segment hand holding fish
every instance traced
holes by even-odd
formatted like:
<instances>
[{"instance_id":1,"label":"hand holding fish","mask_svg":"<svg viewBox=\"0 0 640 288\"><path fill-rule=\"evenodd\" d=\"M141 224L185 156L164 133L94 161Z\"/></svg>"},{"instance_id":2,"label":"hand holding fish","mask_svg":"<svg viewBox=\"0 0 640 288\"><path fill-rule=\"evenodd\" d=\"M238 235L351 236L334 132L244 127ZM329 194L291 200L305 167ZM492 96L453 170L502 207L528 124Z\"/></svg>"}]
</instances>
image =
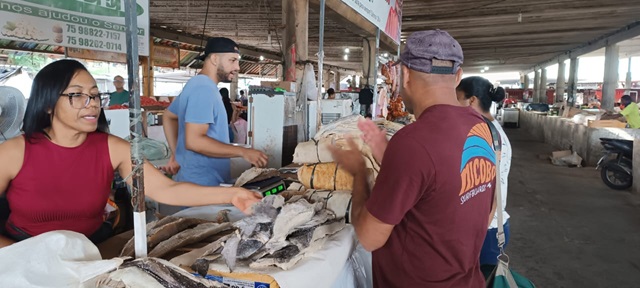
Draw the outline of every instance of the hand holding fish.
<instances>
[{"instance_id":1,"label":"hand holding fish","mask_svg":"<svg viewBox=\"0 0 640 288\"><path fill-rule=\"evenodd\" d=\"M386 136L386 132L378 127L373 121L369 120L362 120L358 122L358 127L363 134L361 137L366 144L371 148L373 156L378 163L381 164L388 142Z\"/></svg>"},{"instance_id":2,"label":"hand holding fish","mask_svg":"<svg viewBox=\"0 0 640 288\"><path fill-rule=\"evenodd\" d=\"M349 173L353 175L357 175L366 172L366 167L364 159L357 145L352 138L347 139L349 150L344 150L334 145L329 146L329 151L330 150L333 156L334 161L343 169Z\"/></svg>"},{"instance_id":3,"label":"hand holding fish","mask_svg":"<svg viewBox=\"0 0 640 288\"><path fill-rule=\"evenodd\" d=\"M243 188L237 187L235 190L235 194L232 199L231 203L245 214L251 214L251 207L256 203L260 201L262 197L258 194L252 191Z\"/></svg>"}]
</instances>

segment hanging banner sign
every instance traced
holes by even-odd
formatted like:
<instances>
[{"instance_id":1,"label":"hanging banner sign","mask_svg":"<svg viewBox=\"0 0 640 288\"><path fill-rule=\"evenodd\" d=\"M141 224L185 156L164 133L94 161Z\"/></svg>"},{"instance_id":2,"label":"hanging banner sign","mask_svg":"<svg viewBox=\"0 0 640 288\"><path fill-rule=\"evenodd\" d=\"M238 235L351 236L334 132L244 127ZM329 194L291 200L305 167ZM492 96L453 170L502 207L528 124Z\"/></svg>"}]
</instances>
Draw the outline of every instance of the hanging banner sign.
<instances>
[{"instance_id":1,"label":"hanging banner sign","mask_svg":"<svg viewBox=\"0 0 640 288\"><path fill-rule=\"evenodd\" d=\"M381 30L398 44L400 43L402 16L402 6L403 0L342 0L342 2L346 4L356 11Z\"/></svg>"},{"instance_id":2,"label":"hanging banner sign","mask_svg":"<svg viewBox=\"0 0 640 288\"><path fill-rule=\"evenodd\" d=\"M127 63L126 54L123 53L108 52L92 50L76 48L66 48L67 56L71 58L83 59L100 61L122 63Z\"/></svg>"},{"instance_id":3,"label":"hanging banner sign","mask_svg":"<svg viewBox=\"0 0 640 288\"><path fill-rule=\"evenodd\" d=\"M126 53L126 34L124 0L0 0L0 38L4 39L42 44L111 52ZM139 55L149 56L149 0L137 0Z\"/></svg>"},{"instance_id":4,"label":"hanging banner sign","mask_svg":"<svg viewBox=\"0 0 640 288\"><path fill-rule=\"evenodd\" d=\"M162 67L175 68L179 68L180 62L180 49L176 47L154 46L153 49L153 66Z\"/></svg>"}]
</instances>

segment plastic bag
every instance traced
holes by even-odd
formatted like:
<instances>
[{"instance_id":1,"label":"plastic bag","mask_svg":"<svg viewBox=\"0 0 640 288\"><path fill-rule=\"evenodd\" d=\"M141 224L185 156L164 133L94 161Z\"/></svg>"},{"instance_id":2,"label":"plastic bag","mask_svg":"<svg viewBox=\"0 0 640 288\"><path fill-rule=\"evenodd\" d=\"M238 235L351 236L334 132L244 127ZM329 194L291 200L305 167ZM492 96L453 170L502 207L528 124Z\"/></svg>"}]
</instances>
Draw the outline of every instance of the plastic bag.
<instances>
[{"instance_id":1,"label":"plastic bag","mask_svg":"<svg viewBox=\"0 0 640 288\"><path fill-rule=\"evenodd\" d=\"M163 142L156 140L148 138L141 138L140 143L140 148L142 152L144 158L150 161L160 160L169 158L171 154L168 146ZM131 140L127 136L126 140Z\"/></svg>"},{"instance_id":2,"label":"plastic bag","mask_svg":"<svg viewBox=\"0 0 640 288\"><path fill-rule=\"evenodd\" d=\"M581 164L583 159L574 151L571 155L558 158L551 158L552 162L553 165L560 166L570 166L581 167Z\"/></svg>"},{"instance_id":3,"label":"plastic bag","mask_svg":"<svg viewBox=\"0 0 640 288\"><path fill-rule=\"evenodd\" d=\"M316 101L318 94L318 88L316 85L316 79L314 70L312 64L309 63L305 65L304 75L302 85L302 95L308 99L312 101Z\"/></svg>"},{"instance_id":4,"label":"plastic bag","mask_svg":"<svg viewBox=\"0 0 640 288\"><path fill-rule=\"evenodd\" d=\"M358 244L349 259L350 264L353 270L354 279L356 283L355 287L373 287L372 280L372 276L371 265L365 265L366 262L371 263L371 254L365 250L362 246ZM369 269L366 268L369 267Z\"/></svg>"}]
</instances>

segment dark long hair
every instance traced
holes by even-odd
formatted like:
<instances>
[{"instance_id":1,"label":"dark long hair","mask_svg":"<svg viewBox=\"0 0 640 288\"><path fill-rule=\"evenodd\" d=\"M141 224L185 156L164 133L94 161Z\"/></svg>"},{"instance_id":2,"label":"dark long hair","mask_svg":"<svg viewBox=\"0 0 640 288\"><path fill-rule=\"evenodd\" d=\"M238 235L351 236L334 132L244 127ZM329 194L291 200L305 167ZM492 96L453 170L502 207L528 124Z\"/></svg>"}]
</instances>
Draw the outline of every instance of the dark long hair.
<instances>
[{"instance_id":1,"label":"dark long hair","mask_svg":"<svg viewBox=\"0 0 640 288\"><path fill-rule=\"evenodd\" d=\"M475 76L462 79L456 90L464 93L466 99L476 96L480 102L480 106L483 112L489 112L492 102L496 102L497 103L503 101L505 97L505 90L501 87L496 87L488 80L484 78Z\"/></svg>"},{"instance_id":2,"label":"dark long hair","mask_svg":"<svg viewBox=\"0 0 640 288\"><path fill-rule=\"evenodd\" d=\"M223 88L219 90L222 97L223 103L227 114L228 124L232 123L231 122L232 117L233 113L233 110L231 102L229 95L229 91L227 88Z\"/></svg>"},{"instance_id":3,"label":"dark long hair","mask_svg":"<svg viewBox=\"0 0 640 288\"><path fill-rule=\"evenodd\" d=\"M55 107L61 93L67 88L70 83L72 78L80 71L88 71L83 64L75 60L64 59L53 62L46 66L38 72L33 81L31 92L27 105L23 122L23 130L27 141L31 141L37 134L41 133L50 138L44 130L52 125L51 120L55 112ZM102 108L98 120L98 131L108 133L108 124Z\"/></svg>"}]
</instances>

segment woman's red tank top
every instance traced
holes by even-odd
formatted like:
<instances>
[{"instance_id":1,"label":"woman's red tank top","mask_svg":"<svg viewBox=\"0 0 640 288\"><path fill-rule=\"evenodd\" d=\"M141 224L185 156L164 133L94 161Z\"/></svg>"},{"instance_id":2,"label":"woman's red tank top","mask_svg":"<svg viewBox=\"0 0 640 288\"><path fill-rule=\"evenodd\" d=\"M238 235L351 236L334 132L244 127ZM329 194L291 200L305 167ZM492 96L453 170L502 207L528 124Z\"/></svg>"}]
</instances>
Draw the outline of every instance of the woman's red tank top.
<instances>
[{"instance_id":1,"label":"woman's red tank top","mask_svg":"<svg viewBox=\"0 0 640 288\"><path fill-rule=\"evenodd\" d=\"M110 157L108 145L108 134L99 132L88 133L87 139L80 145L72 148L63 147L55 144L43 135L36 136L31 143L25 140L24 162L20 171L10 184L6 194L11 212L7 224L9 233L16 228L32 236L55 230L68 230L78 232L88 236L94 233L102 225L104 209L111 190L114 172Z\"/></svg>"}]
</instances>

